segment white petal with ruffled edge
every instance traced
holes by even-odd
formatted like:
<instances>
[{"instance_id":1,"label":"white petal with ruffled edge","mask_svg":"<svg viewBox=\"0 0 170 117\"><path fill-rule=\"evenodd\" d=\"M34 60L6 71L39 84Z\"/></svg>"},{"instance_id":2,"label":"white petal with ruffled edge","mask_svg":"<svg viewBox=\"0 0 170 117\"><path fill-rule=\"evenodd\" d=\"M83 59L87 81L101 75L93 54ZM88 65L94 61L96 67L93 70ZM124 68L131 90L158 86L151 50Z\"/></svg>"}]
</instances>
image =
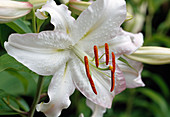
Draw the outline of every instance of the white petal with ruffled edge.
<instances>
[{"instance_id":1,"label":"white petal with ruffled edge","mask_svg":"<svg viewBox=\"0 0 170 117\"><path fill-rule=\"evenodd\" d=\"M70 99L69 101L69 96L74 92L75 88L74 84L71 77L71 67L68 62L67 64L62 66L59 70L57 70L55 75L53 77L50 84L48 89L48 93L50 100L48 103L41 103L36 106L37 111L39 111L43 112L46 116L51 117L58 117L61 113L62 109L64 109L68 108L71 103Z\"/></svg>"},{"instance_id":2,"label":"white petal with ruffled edge","mask_svg":"<svg viewBox=\"0 0 170 117\"><path fill-rule=\"evenodd\" d=\"M54 50L54 51L58 49L62 49L69 48L69 46L71 46L73 42L72 41L69 36L65 33L60 31L61 32L57 31L42 31L44 32L36 33L19 34L13 34L9 36L8 42L13 45L18 45L23 46L24 49L26 49L26 48L31 51L31 48L36 50L40 49L45 50L45 49Z\"/></svg>"},{"instance_id":3,"label":"white petal with ruffled edge","mask_svg":"<svg viewBox=\"0 0 170 117\"><path fill-rule=\"evenodd\" d=\"M97 0L85 10L83 11L75 22L75 25L77 25L77 28L74 28L72 36L74 40L79 41L78 44L83 50L87 50L87 49L91 50L95 44L101 43L113 38L119 31L120 25L122 24L126 17L126 5L124 0Z\"/></svg>"},{"instance_id":4,"label":"white petal with ruffled edge","mask_svg":"<svg viewBox=\"0 0 170 117\"><path fill-rule=\"evenodd\" d=\"M120 31L118 35L114 38L111 39L113 40L108 41L109 49L112 53L113 51L116 56L117 57L118 57L123 54L124 54L128 55L133 53L134 52L140 47L142 46L143 42L143 35L141 33L135 34L124 31L121 28ZM100 43L102 44L99 44L100 51L103 53L105 49L104 50L104 45L101 45L104 43Z\"/></svg>"},{"instance_id":5,"label":"white petal with ruffled edge","mask_svg":"<svg viewBox=\"0 0 170 117\"><path fill-rule=\"evenodd\" d=\"M71 12L69 11L67 6L63 4L59 5L56 5L55 1L54 0L50 0L43 6L42 7L42 8L37 10L36 15L39 19L44 19L47 17L44 17L44 12L48 12L51 16L51 22L54 26L56 31L57 30L64 31L67 33L71 33L70 32L72 29L74 19L71 15Z\"/></svg>"},{"instance_id":6,"label":"white petal with ruffled edge","mask_svg":"<svg viewBox=\"0 0 170 117\"><path fill-rule=\"evenodd\" d=\"M143 66L141 62L139 62L132 60L129 59L124 57L125 60L126 58L127 62L136 70L134 70L128 66L128 65L120 61L119 60L118 65L121 70L121 72L122 70L125 77L126 83L126 87L129 88L133 88L138 87L145 86L145 85L142 80L141 77L141 73L143 69Z\"/></svg>"},{"instance_id":7,"label":"white petal with ruffled edge","mask_svg":"<svg viewBox=\"0 0 170 117\"><path fill-rule=\"evenodd\" d=\"M9 40L9 42L5 42L5 49L7 50L8 54L15 58L16 60L20 62L26 66L30 69L38 74L43 75L53 75L56 71L62 65L68 61L70 54L69 50L64 50L64 48L68 48L71 43L71 42L70 38L62 33L44 31L44 32L39 33L21 34L14 34L10 35Z\"/></svg>"},{"instance_id":8,"label":"white petal with ruffled edge","mask_svg":"<svg viewBox=\"0 0 170 117\"><path fill-rule=\"evenodd\" d=\"M106 108L100 106L95 104L89 100L87 99L86 98L86 103L88 107L90 107L93 112L92 116L90 117L103 117L103 115L106 111Z\"/></svg>"}]
</instances>

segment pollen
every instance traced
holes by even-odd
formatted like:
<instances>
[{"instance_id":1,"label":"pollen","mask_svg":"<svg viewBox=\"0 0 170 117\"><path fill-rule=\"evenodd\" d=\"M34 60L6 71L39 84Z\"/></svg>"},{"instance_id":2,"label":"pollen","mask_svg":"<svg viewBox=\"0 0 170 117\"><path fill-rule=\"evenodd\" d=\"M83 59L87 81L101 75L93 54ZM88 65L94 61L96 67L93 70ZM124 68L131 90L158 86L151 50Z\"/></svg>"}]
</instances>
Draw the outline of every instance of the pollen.
<instances>
[{"instance_id":1,"label":"pollen","mask_svg":"<svg viewBox=\"0 0 170 117\"><path fill-rule=\"evenodd\" d=\"M88 61L88 57L86 56L84 56L84 60L86 72L88 78L92 89L95 94L97 95L97 91L95 87L95 85L91 76L90 73Z\"/></svg>"},{"instance_id":2,"label":"pollen","mask_svg":"<svg viewBox=\"0 0 170 117\"><path fill-rule=\"evenodd\" d=\"M98 51L98 49L96 45L94 46L94 50L95 60L96 66L98 69L99 64Z\"/></svg>"},{"instance_id":3,"label":"pollen","mask_svg":"<svg viewBox=\"0 0 170 117\"><path fill-rule=\"evenodd\" d=\"M106 60L106 65L108 65L109 61L109 47L107 43L105 43L105 48Z\"/></svg>"},{"instance_id":4,"label":"pollen","mask_svg":"<svg viewBox=\"0 0 170 117\"><path fill-rule=\"evenodd\" d=\"M109 70L113 70L113 66L109 66Z\"/></svg>"}]
</instances>

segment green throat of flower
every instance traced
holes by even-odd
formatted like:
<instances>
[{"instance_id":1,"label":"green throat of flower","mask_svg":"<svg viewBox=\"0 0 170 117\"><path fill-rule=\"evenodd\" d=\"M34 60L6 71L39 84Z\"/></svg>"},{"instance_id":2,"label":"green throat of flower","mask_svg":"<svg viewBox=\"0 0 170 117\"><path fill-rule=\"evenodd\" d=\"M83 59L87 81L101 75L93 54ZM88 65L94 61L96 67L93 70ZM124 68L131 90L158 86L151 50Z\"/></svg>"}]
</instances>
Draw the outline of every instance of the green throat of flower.
<instances>
[{"instance_id":1,"label":"green throat of flower","mask_svg":"<svg viewBox=\"0 0 170 117\"><path fill-rule=\"evenodd\" d=\"M98 49L96 45L94 45L94 58L92 58L85 53L85 52L80 50L80 49L76 47L72 47L72 49L75 54L81 61L85 66L86 72L86 74L88 78L92 89L95 94L97 95L97 91L93 80L91 74L89 65L90 66L94 68L98 71L102 73L105 75L110 78L111 77L111 87L110 92L112 92L114 90L115 86L115 72L116 68L115 57L114 53L112 51L112 65L108 65L109 63L109 47L107 43L105 43L105 52L99 59L98 53ZM111 72L111 76L109 76L106 74L105 74L102 71L104 70L110 70ZM102 63L99 63L99 61L105 54L106 60L106 61ZM108 67L104 68L99 67L100 64L104 64L103 63L107 65L107 66Z\"/></svg>"}]
</instances>

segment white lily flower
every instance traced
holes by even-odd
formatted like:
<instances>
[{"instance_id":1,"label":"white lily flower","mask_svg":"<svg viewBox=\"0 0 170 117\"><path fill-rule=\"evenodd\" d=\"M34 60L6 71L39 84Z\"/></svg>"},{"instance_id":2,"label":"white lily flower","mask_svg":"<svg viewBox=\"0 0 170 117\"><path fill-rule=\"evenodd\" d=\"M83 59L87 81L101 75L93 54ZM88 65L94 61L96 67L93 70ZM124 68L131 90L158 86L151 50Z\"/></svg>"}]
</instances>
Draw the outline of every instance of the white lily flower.
<instances>
[{"instance_id":1,"label":"white lily flower","mask_svg":"<svg viewBox=\"0 0 170 117\"><path fill-rule=\"evenodd\" d=\"M33 5L28 2L23 2L8 0L0 0L0 23L3 23L12 21L25 15L29 13L31 10L33 6Z\"/></svg>"},{"instance_id":2,"label":"white lily flower","mask_svg":"<svg viewBox=\"0 0 170 117\"><path fill-rule=\"evenodd\" d=\"M43 31L39 33L21 34L14 34L10 35L8 42L5 42L5 47L9 55L10 55L36 73L42 75L54 75L50 84L48 91L48 93L50 100L48 103L42 103L37 106L37 110L44 112L46 116L51 117L58 117L61 113L62 109L67 108L70 104L69 96L73 93L76 88L85 96L92 102L101 106L105 108L111 108L112 102L114 96L122 91L127 87L126 84L125 78L122 71L120 70L119 65L116 65L118 57L124 54L131 54L138 48L142 45L143 39L141 34L134 34L128 33L122 30L120 26L126 18L126 5L124 0L98 0L94 2L85 10L80 15L76 21L73 17L71 17L70 12L64 4L58 6L53 0L51 0L41 8L38 10L36 14L39 18L43 19L47 18L41 13L48 12L51 16L51 22L55 27L53 31ZM108 65L101 64L97 66L93 59L94 58L93 47L99 47L100 53L104 53L103 50L105 43L109 43L108 44L113 53L112 61L108 61ZM95 60L97 57L97 49L95 49ZM131 75L130 72L126 75ZM112 43L113 40L116 43ZM101 58L100 62L103 60Z\"/></svg>"},{"instance_id":3,"label":"white lily flower","mask_svg":"<svg viewBox=\"0 0 170 117\"><path fill-rule=\"evenodd\" d=\"M145 63L149 64L158 65L170 63L170 50L169 48L159 47L149 46L146 46L139 48L137 51L130 55L127 55L127 57L133 60L139 61Z\"/></svg>"}]
</instances>

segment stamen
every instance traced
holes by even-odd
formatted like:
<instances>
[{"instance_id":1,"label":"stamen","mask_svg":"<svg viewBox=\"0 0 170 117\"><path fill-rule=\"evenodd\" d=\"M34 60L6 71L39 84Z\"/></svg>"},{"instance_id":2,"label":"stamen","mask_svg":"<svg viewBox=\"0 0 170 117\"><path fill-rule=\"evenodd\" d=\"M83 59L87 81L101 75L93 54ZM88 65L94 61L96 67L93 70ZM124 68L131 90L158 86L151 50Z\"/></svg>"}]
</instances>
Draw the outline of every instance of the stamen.
<instances>
[{"instance_id":1,"label":"stamen","mask_svg":"<svg viewBox=\"0 0 170 117\"><path fill-rule=\"evenodd\" d=\"M88 78L92 89L95 94L97 95L97 91L94 84L93 80L90 74L89 66L88 61L88 57L86 56L84 56L84 60L85 64L86 72Z\"/></svg>"},{"instance_id":2,"label":"stamen","mask_svg":"<svg viewBox=\"0 0 170 117\"><path fill-rule=\"evenodd\" d=\"M109 70L113 70L113 66L109 66Z\"/></svg>"},{"instance_id":3,"label":"stamen","mask_svg":"<svg viewBox=\"0 0 170 117\"><path fill-rule=\"evenodd\" d=\"M106 60L106 65L108 65L109 61L109 47L107 43L105 43L105 48Z\"/></svg>"},{"instance_id":4,"label":"stamen","mask_svg":"<svg viewBox=\"0 0 170 117\"><path fill-rule=\"evenodd\" d=\"M114 89L115 85L115 73L116 67L115 60L115 56L113 52L112 53L112 67L113 65L111 72L111 87L110 91L111 93Z\"/></svg>"},{"instance_id":5,"label":"stamen","mask_svg":"<svg viewBox=\"0 0 170 117\"><path fill-rule=\"evenodd\" d=\"M111 72L111 87L110 91L111 93L114 89L115 85L115 75L112 69Z\"/></svg>"},{"instance_id":6,"label":"stamen","mask_svg":"<svg viewBox=\"0 0 170 117\"><path fill-rule=\"evenodd\" d=\"M115 72L116 68L115 60L115 56L113 52L112 53L112 60L113 72Z\"/></svg>"},{"instance_id":7,"label":"stamen","mask_svg":"<svg viewBox=\"0 0 170 117\"><path fill-rule=\"evenodd\" d=\"M98 49L96 45L94 46L94 50L95 60L96 66L98 69L99 64L98 51Z\"/></svg>"}]
</instances>

